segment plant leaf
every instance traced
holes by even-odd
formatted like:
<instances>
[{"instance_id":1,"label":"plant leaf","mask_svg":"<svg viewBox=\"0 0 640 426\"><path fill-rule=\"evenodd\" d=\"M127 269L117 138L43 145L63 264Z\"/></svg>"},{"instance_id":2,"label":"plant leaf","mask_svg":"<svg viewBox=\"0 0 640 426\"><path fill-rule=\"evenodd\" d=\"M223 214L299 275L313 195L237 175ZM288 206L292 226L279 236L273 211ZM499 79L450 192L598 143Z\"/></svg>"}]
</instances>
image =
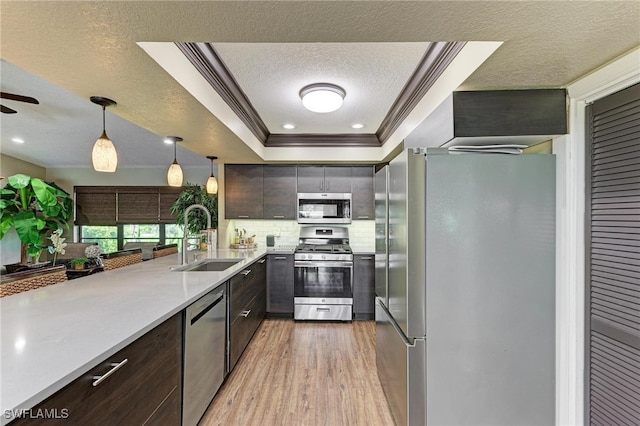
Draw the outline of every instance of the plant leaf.
<instances>
[{"instance_id":1,"label":"plant leaf","mask_svg":"<svg viewBox=\"0 0 640 426\"><path fill-rule=\"evenodd\" d=\"M13 217L3 217L0 221L0 239L2 239L6 233L13 225Z\"/></svg>"},{"instance_id":2,"label":"plant leaf","mask_svg":"<svg viewBox=\"0 0 640 426\"><path fill-rule=\"evenodd\" d=\"M9 184L13 187L17 189L25 188L29 183L31 179L31 177L27 175L21 174L15 174L17 175L10 176L8 179Z\"/></svg>"},{"instance_id":3,"label":"plant leaf","mask_svg":"<svg viewBox=\"0 0 640 426\"><path fill-rule=\"evenodd\" d=\"M54 189L48 185L42 180L37 178L33 178L31 182L32 187L37 198L44 212L45 207L55 206L58 202L58 201L54 194ZM45 213L50 216L54 216L49 214Z\"/></svg>"},{"instance_id":4,"label":"plant leaf","mask_svg":"<svg viewBox=\"0 0 640 426\"><path fill-rule=\"evenodd\" d=\"M16 231L21 241L29 246L32 244L37 244L41 242L41 238L38 229L39 222L36 217L33 211L25 211L17 214L14 218L14 224L16 228Z\"/></svg>"}]
</instances>

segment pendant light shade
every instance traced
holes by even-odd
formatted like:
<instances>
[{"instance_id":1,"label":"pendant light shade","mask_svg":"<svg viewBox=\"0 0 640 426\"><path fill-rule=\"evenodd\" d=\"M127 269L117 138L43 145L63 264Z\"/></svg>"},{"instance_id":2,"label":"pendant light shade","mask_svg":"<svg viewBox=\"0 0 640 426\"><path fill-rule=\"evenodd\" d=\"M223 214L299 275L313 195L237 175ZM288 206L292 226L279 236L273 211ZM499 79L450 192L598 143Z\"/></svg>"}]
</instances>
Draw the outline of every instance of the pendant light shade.
<instances>
[{"instance_id":1,"label":"pendant light shade","mask_svg":"<svg viewBox=\"0 0 640 426\"><path fill-rule=\"evenodd\" d=\"M207 158L211 160L211 174L207 181L206 186L206 192L209 194L217 194L218 190L218 182L213 172L213 161L218 158L215 156L207 156Z\"/></svg>"},{"instance_id":2,"label":"pendant light shade","mask_svg":"<svg viewBox=\"0 0 640 426\"><path fill-rule=\"evenodd\" d=\"M182 138L175 136L166 137L168 140L172 140L174 145L174 160L169 168L167 173L167 177L168 185L171 186L178 187L182 186L183 178L183 174L182 170L180 166L177 162L176 152L177 148L177 143L183 140Z\"/></svg>"},{"instance_id":3,"label":"pendant light shade","mask_svg":"<svg viewBox=\"0 0 640 426\"><path fill-rule=\"evenodd\" d=\"M94 170L100 172L115 172L117 167L118 158L117 157L117 153L113 144L106 134L105 119L105 110L107 106L114 106L118 104L114 101L107 98L97 96L93 96L89 99L94 103L102 106L103 112L103 131L101 136L96 141L93 147L92 154L92 162Z\"/></svg>"}]
</instances>

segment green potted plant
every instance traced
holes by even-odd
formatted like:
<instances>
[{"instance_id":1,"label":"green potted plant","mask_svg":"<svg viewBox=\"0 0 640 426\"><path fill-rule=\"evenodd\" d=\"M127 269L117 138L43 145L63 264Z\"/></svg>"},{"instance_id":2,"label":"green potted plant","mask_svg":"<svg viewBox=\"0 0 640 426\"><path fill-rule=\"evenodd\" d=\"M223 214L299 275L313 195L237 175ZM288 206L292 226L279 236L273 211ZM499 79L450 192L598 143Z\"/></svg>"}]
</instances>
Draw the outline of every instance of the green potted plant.
<instances>
[{"instance_id":1,"label":"green potted plant","mask_svg":"<svg viewBox=\"0 0 640 426\"><path fill-rule=\"evenodd\" d=\"M4 237L9 230L14 226L21 243L21 264L27 264L29 255L36 262L45 246L47 237L56 230L63 227L68 228L68 221L71 216L73 201L70 195L53 183L48 183L38 178L34 178L24 174L16 174L8 178L8 184L0 190L0 240Z\"/></svg>"},{"instance_id":2,"label":"green potted plant","mask_svg":"<svg viewBox=\"0 0 640 426\"><path fill-rule=\"evenodd\" d=\"M218 203L217 194L212 195L207 193L204 186L193 184L187 182L184 186L183 190L178 196L171 209L171 213L177 215L176 220L176 224L180 225L184 225L184 211L190 206L194 204L200 204L206 207L209 211L211 215L211 227L217 230L218 214ZM201 230L206 229L207 225L206 215L200 209L195 209L189 213L187 229L189 234L198 234Z\"/></svg>"},{"instance_id":3,"label":"green potted plant","mask_svg":"<svg viewBox=\"0 0 640 426\"><path fill-rule=\"evenodd\" d=\"M80 257L82 258L74 258L69 261L70 265L74 267L74 269L84 269L85 263L89 261L89 259L84 257Z\"/></svg>"}]
</instances>

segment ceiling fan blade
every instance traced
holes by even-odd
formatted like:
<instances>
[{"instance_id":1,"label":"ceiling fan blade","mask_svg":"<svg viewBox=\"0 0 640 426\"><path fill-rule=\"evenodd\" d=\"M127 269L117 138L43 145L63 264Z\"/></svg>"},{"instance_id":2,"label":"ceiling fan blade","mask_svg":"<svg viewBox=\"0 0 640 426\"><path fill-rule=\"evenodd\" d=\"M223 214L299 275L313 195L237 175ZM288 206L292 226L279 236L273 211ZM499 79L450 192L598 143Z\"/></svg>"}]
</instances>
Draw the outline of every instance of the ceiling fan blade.
<instances>
[{"instance_id":1,"label":"ceiling fan blade","mask_svg":"<svg viewBox=\"0 0 640 426\"><path fill-rule=\"evenodd\" d=\"M4 92L0 92L0 98L3 98L16 101L29 103L34 104L39 104L38 100L32 97L25 96L8 93Z\"/></svg>"},{"instance_id":2,"label":"ceiling fan blade","mask_svg":"<svg viewBox=\"0 0 640 426\"><path fill-rule=\"evenodd\" d=\"M16 111L10 108L3 106L5 105L0 105L0 111L3 113L10 114L14 114L18 111Z\"/></svg>"}]
</instances>

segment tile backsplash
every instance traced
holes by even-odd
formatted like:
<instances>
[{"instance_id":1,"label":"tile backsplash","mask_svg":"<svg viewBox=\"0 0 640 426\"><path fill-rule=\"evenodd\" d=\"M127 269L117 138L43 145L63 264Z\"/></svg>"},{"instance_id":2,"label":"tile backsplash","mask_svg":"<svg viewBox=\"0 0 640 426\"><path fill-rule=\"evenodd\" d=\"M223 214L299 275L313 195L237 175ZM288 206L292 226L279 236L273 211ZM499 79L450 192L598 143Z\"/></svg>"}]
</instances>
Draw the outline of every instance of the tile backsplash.
<instances>
[{"instance_id":1,"label":"tile backsplash","mask_svg":"<svg viewBox=\"0 0 640 426\"><path fill-rule=\"evenodd\" d=\"M266 247L266 235L275 235L275 246L296 246L298 242L301 225L296 221L278 220L244 220L235 219L233 220L227 220L225 229L221 226L218 243L220 248L228 247L233 238L235 229L245 229L248 236L255 235L259 247ZM346 225L349 229L350 244L354 249L359 248L372 248L375 243L375 221L371 220L359 220Z\"/></svg>"}]
</instances>

